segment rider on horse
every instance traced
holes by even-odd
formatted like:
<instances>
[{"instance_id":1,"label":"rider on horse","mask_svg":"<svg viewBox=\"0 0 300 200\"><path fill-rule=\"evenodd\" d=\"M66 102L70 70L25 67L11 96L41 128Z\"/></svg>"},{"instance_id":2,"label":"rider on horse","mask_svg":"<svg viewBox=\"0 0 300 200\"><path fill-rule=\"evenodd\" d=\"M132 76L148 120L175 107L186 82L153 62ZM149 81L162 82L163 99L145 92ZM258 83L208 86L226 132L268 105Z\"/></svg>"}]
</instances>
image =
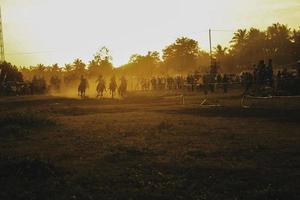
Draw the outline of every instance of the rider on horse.
<instances>
[{"instance_id":1,"label":"rider on horse","mask_svg":"<svg viewBox=\"0 0 300 200\"><path fill-rule=\"evenodd\" d=\"M97 82L97 89L96 87L97 94L97 98L100 97L102 98L103 96L103 92L106 91L106 86L105 81L102 75L100 75L96 82Z\"/></svg>"},{"instance_id":2,"label":"rider on horse","mask_svg":"<svg viewBox=\"0 0 300 200\"><path fill-rule=\"evenodd\" d=\"M112 98L114 98L114 94L116 90L117 86L116 80L115 76L113 76L110 81L109 89L111 94L112 94Z\"/></svg>"},{"instance_id":3,"label":"rider on horse","mask_svg":"<svg viewBox=\"0 0 300 200\"><path fill-rule=\"evenodd\" d=\"M78 96L81 96L79 97L84 98L85 96L85 92L88 87L89 87L87 79L86 80L82 74L80 83L78 87Z\"/></svg>"},{"instance_id":4,"label":"rider on horse","mask_svg":"<svg viewBox=\"0 0 300 200\"><path fill-rule=\"evenodd\" d=\"M118 92L121 97L124 97L125 93L126 95L127 87L127 81L125 77L123 76L122 75L121 82L121 83L118 89Z\"/></svg>"}]
</instances>

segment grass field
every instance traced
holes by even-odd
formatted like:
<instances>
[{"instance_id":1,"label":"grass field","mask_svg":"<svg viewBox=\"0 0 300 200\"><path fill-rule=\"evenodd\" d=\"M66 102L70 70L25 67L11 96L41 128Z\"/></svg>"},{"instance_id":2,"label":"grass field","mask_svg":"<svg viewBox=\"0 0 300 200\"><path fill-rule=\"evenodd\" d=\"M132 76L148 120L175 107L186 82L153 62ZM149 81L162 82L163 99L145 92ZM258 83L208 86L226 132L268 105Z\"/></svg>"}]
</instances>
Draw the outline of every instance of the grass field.
<instances>
[{"instance_id":1,"label":"grass field","mask_svg":"<svg viewBox=\"0 0 300 200\"><path fill-rule=\"evenodd\" d=\"M122 100L101 99L103 100L89 99L83 100L50 96L0 97L0 199L32 200L53 199L174 199L300 199L300 100L267 100L247 102L251 107L246 109L240 106L240 95L235 94L209 96L206 104L220 104L220 107L201 106L204 96L195 93L185 94L185 105L181 104L179 94L136 92Z\"/></svg>"}]
</instances>

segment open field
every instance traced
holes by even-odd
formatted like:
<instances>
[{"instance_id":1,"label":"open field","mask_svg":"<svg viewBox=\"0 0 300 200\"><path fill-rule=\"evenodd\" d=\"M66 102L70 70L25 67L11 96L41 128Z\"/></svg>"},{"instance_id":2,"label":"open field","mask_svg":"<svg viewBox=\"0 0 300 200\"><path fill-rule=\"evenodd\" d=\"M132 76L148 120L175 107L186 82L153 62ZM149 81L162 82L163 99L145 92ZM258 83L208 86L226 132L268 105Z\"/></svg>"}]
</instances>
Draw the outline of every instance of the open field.
<instances>
[{"instance_id":1,"label":"open field","mask_svg":"<svg viewBox=\"0 0 300 200\"><path fill-rule=\"evenodd\" d=\"M125 99L82 100L69 98L45 96L12 97L0 98L0 199L37 199L198 199L300 199L300 99L251 102L252 107L247 109L240 107L240 95L212 95L206 103L223 105L219 107L199 106L205 96L194 93L185 95L185 105L181 105L179 94L140 92L131 94Z\"/></svg>"}]
</instances>

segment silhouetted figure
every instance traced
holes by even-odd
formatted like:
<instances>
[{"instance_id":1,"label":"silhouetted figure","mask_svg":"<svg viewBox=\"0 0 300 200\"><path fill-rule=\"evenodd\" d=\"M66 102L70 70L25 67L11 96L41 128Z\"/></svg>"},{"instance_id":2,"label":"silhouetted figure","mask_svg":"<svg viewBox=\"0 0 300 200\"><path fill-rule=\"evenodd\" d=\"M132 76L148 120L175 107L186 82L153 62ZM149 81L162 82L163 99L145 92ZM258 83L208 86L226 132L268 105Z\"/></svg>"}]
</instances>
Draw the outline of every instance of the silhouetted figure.
<instances>
[{"instance_id":1,"label":"silhouetted figure","mask_svg":"<svg viewBox=\"0 0 300 200\"><path fill-rule=\"evenodd\" d=\"M162 78L160 77L159 77L157 79L157 88L160 90L162 90L162 84L163 86L162 82Z\"/></svg>"},{"instance_id":2,"label":"silhouetted figure","mask_svg":"<svg viewBox=\"0 0 300 200\"><path fill-rule=\"evenodd\" d=\"M97 81L97 89L96 87L97 94L97 98L100 98L98 97L102 98L103 96L104 91L106 91L106 84L104 79L102 75L100 75L97 80L96 83Z\"/></svg>"},{"instance_id":3,"label":"silhouetted figure","mask_svg":"<svg viewBox=\"0 0 300 200\"><path fill-rule=\"evenodd\" d=\"M223 81L224 75L222 79L222 75L220 74L218 74L216 80L217 78L217 83L219 84L223 83ZM226 74L225 73L225 75L226 75Z\"/></svg>"},{"instance_id":4,"label":"silhouetted figure","mask_svg":"<svg viewBox=\"0 0 300 200\"><path fill-rule=\"evenodd\" d=\"M157 90L157 80L154 76L151 80L152 91L153 90Z\"/></svg>"},{"instance_id":5,"label":"silhouetted figure","mask_svg":"<svg viewBox=\"0 0 300 200\"><path fill-rule=\"evenodd\" d=\"M181 81L180 78L181 80L180 76L177 76L175 79L175 89L181 89L180 83L181 85Z\"/></svg>"},{"instance_id":6,"label":"silhouetted figure","mask_svg":"<svg viewBox=\"0 0 300 200\"><path fill-rule=\"evenodd\" d=\"M114 97L114 95L117 88L117 85L115 76L113 76L110 81L109 88L110 92L112 96L113 99Z\"/></svg>"},{"instance_id":7,"label":"silhouetted figure","mask_svg":"<svg viewBox=\"0 0 300 200\"><path fill-rule=\"evenodd\" d=\"M223 77L222 81L223 85L223 89L224 93L227 93L228 91L229 78L228 78L227 74L224 74Z\"/></svg>"},{"instance_id":8,"label":"silhouetted figure","mask_svg":"<svg viewBox=\"0 0 300 200\"><path fill-rule=\"evenodd\" d=\"M265 84L266 76L266 67L264 61L265 60L261 60L259 63L258 68L258 84L261 86Z\"/></svg>"},{"instance_id":9,"label":"silhouetted figure","mask_svg":"<svg viewBox=\"0 0 300 200\"><path fill-rule=\"evenodd\" d=\"M277 72L276 81L276 90L277 92L281 90L282 88L282 74L280 70Z\"/></svg>"},{"instance_id":10,"label":"silhouetted figure","mask_svg":"<svg viewBox=\"0 0 300 200\"><path fill-rule=\"evenodd\" d=\"M171 77L167 77L167 86L168 90L172 90L174 87L174 79Z\"/></svg>"},{"instance_id":11,"label":"silhouetted figure","mask_svg":"<svg viewBox=\"0 0 300 200\"><path fill-rule=\"evenodd\" d=\"M125 77L123 76L122 75L121 82L121 83L118 89L118 92L121 97L124 97L127 91L127 81Z\"/></svg>"},{"instance_id":12,"label":"silhouetted figure","mask_svg":"<svg viewBox=\"0 0 300 200\"><path fill-rule=\"evenodd\" d=\"M78 96L81 96L79 97L84 98L86 93L86 89L89 87L87 79L82 75L81 78L80 83L78 87Z\"/></svg>"},{"instance_id":13,"label":"silhouetted figure","mask_svg":"<svg viewBox=\"0 0 300 200\"><path fill-rule=\"evenodd\" d=\"M272 59L269 59L268 66L266 68L266 81L269 86L273 86L273 68Z\"/></svg>"},{"instance_id":14,"label":"silhouetted figure","mask_svg":"<svg viewBox=\"0 0 300 200\"><path fill-rule=\"evenodd\" d=\"M192 86L188 89L191 89L191 91L194 91L195 81L195 79L193 75L191 74L190 73L187 77L187 82L189 86Z\"/></svg>"},{"instance_id":15,"label":"silhouetted figure","mask_svg":"<svg viewBox=\"0 0 300 200\"><path fill-rule=\"evenodd\" d=\"M204 74L202 78L203 80L203 86L204 94L207 95L208 93L209 84L210 78L209 79L210 75L208 74Z\"/></svg>"},{"instance_id":16,"label":"silhouetted figure","mask_svg":"<svg viewBox=\"0 0 300 200\"><path fill-rule=\"evenodd\" d=\"M251 87L253 83L253 75L251 73L247 72L245 72L244 74L243 72L241 79L242 85L243 85L245 89L243 95L244 95L248 94Z\"/></svg>"},{"instance_id":17,"label":"silhouetted figure","mask_svg":"<svg viewBox=\"0 0 300 200\"><path fill-rule=\"evenodd\" d=\"M56 75L55 75L51 77L50 82L51 90L55 92L59 92L60 91L61 79Z\"/></svg>"},{"instance_id":18,"label":"silhouetted figure","mask_svg":"<svg viewBox=\"0 0 300 200\"><path fill-rule=\"evenodd\" d=\"M43 77L40 77L34 76L32 80L32 84L31 91L32 89L32 94L45 94L47 90L47 86L46 81Z\"/></svg>"},{"instance_id":19,"label":"silhouetted figure","mask_svg":"<svg viewBox=\"0 0 300 200\"><path fill-rule=\"evenodd\" d=\"M256 85L258 82L258 76L259 78L258 68L255 63L253 66L253 81Z\"/></svg>"},{"instance_id":20,"label":"silhouetted figure","mask_svg":"<svg viewBox=\"0 0 300 200\"><path fill-rule=\"evenodd\" d=\"M215 91L215 76L211 74L209 76L209 84L208 82L210 90L212 93Z\"/></svg>"},{"instance_id":21,"label":"silhouetted figure","mask_svg":"<svg viewBox=\"0 0 300 200\"><path fill-rule=\"evenodd\" d=\"M297 63L297 77L300 78L300 60L298 60Z\"/></svg>"},{"instance_id":22,"label":"silhouetted figure","mask_svg":"<svg viewBox=\"0 0 300 200\"><path fill-rule=\"evenodd\" d=\"M218 71L219 67L217 62L218 61L214 60L210 67L210 74L215 77L218 73Z\"/></svg>"}]
</instances>

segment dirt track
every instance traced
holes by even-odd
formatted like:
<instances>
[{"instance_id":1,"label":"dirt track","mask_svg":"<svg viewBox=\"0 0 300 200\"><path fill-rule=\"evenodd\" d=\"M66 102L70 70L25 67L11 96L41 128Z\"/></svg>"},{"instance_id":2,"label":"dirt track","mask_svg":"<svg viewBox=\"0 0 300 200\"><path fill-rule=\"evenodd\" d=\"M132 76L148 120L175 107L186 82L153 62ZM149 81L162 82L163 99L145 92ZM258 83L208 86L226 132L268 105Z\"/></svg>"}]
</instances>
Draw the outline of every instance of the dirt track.
<instances>
[{"instance_id":1,"label":"dirt track","mask_svg":"<svg viewBox=\"0 0 300 200\"><path fill-rule=\"evenodd\" d=\"M197 94L185 94L185 105L181 105L180 94L171 94L135 93L124 99L113 100L109 99L100 100L92 99L84 100L45 96L0 98L0 152L0 183L3 187L0 191L0 199L203 199L300 199L300 180L300 109L299 102L255 102L250 109L240 108L240 97L228 95L220 98L216 95L208 99L207 104L219 104L223 107L204 107L199 105L205 97Z\"/></svg>"}]
</instances>

